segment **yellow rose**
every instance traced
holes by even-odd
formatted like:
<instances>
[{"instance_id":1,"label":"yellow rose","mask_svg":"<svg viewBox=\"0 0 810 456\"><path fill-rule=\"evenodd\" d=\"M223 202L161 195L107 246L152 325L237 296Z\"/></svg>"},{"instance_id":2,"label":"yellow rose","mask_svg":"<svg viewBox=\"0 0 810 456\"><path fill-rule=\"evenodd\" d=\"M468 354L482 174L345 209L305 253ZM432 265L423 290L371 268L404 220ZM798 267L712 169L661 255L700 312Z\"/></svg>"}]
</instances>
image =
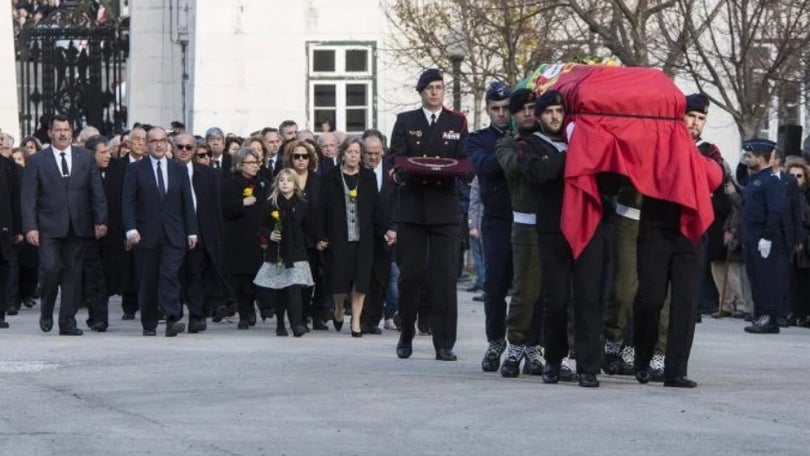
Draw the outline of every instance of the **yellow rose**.
<instances>
[{"instance_id":1,"label":"yellow rose","mask_svg":"<svg viewBox=\"0 0 810 456\"><path fill-rule=\"evenodd\" d=\"M279 212L275 210L271 212L271 217L275 220L279 220L280 216Z\"/></svg>"},{"instance_id":2,"label":"yellow rose","mask_svg":"<svg viewBox=\"0 0 810 456\"><path fill-rule=\"evenodd\" d=\"M243 190L243 195L244 197L248 197L253 196L253 188L249 187L248 187Z\"/></svg>"},{"instance_id":3,"label":"yellow rose","mask_svg":"<svg viewBox=\"0 0 810 456\"><path fill-rule=\"evenodd\" d=\"M352 189L350 190L349 191L349 197L353 199L356 199L358 194L357 189Z\"/></svg>"}]
</instances>

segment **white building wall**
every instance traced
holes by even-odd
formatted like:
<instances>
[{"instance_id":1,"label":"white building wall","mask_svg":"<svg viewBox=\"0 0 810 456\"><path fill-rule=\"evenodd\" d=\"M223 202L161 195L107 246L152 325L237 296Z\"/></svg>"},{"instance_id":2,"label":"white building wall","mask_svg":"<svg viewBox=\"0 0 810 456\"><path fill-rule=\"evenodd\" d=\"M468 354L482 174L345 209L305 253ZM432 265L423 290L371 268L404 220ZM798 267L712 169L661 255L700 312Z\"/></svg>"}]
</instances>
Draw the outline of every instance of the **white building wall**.
<instances>
[{"instance_id":1,"label":"white building wall","mask_svg":"<svg viewBox=\"0 0 810 456\"><path fill-rule=\"evenodd\" d=\"M19 144L20 139L19 128L19 110L17 76L15 56L15 45L12 21L10 20L12 16L11 3L7 1L0 1L0 18L4 18L0 23L0 67L6 70L0 72L0 128L5 133L9 134L15 138L15 145Z\"/></svg>"}]
</instances>

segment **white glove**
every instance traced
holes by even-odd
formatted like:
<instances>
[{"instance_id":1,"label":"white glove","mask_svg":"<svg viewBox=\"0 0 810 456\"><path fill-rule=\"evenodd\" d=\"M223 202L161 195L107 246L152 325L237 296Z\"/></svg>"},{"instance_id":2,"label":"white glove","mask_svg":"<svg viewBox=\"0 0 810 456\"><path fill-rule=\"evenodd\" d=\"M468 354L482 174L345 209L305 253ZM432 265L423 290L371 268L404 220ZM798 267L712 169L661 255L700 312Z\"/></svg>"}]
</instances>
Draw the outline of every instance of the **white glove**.
<instances>
[{"instance_id":1,"label":"white glove","mask_svg":"<svg viewBox=\"0 0 810 456\"><path fill-rule=\"evenodd\" d=\"M758 243L758 249L762 257L763 258L767 258L769 256L771 249L772 241L764 239L760 239Z\"/></svg>"}]
</instances>

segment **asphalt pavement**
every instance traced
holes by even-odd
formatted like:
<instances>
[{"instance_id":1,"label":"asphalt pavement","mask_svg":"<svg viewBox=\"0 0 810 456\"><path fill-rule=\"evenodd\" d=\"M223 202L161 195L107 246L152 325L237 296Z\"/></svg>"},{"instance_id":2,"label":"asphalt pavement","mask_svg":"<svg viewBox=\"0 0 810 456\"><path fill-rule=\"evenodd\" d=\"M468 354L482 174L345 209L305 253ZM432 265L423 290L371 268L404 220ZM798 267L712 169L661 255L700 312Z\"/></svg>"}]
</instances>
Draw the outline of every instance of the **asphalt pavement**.
<instances>
[{"instance_id":1,"label":"asphalt pavement","mask_svg":"<svg viewBox=\"0 0 810 456\"><path fill-rule=\"evenodd\" d=\"M457 362L435 362L430 337L416 336L413 358L400 361L395 354L397 331L383 331L383 335L351 338L346 324L342 333L316 331L299 338L275 336L275 321L262 322L247 331L237 331L235 321L209 325L207 332L169 337L142 337L139 321L121 321L120 300L110 303L111 326L106 334L86 331L83 337L59 336L57 328L45 335L38 328L39 306L7 318L12 327L0 331L0 456L73 455L515 455L547 454L576 455L809 455L810 446L810 328L787 328L778 335L751 335L744 333L742 320L705 318L697 328L689 375L700 384L696 390L667 389L658 384L640 385L631 377L600 375L601 388L587 389L571 384L544 385L538 376L507 379L480 370L480 360L485 348L483 304L471 301L473 294L460 291ZM81 310L77 318L82 323L87 315Z\"/></svg>"}]
</instances>

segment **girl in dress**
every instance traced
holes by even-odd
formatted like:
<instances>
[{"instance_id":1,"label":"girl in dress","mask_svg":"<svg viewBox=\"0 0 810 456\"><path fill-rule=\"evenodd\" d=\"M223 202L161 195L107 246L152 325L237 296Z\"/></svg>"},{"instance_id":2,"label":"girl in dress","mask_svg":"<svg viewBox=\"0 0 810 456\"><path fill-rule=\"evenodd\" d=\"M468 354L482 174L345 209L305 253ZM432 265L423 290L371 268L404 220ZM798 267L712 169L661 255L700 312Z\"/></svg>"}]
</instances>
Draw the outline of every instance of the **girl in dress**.
<instances>
[{"instance_id":1,"label":"girl in dress","mask_svg":"<svg viewBox=\"0 0 810 456\"><path fill-rule=\"evenodd\" d=\"M308 235L314 234L309 205L304 199L294 171L290 169L282 169L276 176L272 192L260 211L260 243L265 252L265 259L254 280L257 286L278 291L278 298L276 302L277 324L276 332L278 336L288 336L284 321L284 314L286 310L294 337L301 337L306 331L302 314L302 288L314 285L308 261L306 241Z\"/></svg>"}]
</instances>

